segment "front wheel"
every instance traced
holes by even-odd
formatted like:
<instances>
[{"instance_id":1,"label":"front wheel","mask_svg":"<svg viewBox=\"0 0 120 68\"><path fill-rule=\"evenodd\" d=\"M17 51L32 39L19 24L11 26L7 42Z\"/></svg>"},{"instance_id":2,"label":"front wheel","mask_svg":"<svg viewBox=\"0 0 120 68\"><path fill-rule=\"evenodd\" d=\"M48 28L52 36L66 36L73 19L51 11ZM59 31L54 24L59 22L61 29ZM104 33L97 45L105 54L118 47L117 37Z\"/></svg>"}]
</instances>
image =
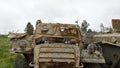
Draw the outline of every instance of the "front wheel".
<instances>
[{"instance_id":1,"label":"front wheel","mask_svg":"<svg viewBox=\"0 0 120 68\"><path fill-rule=\"evenodd\" d=\"M28 68L27 61L24 59L19 58L17 59L16 59L14 64L14 68Z\"/></svg>"},{"instance_id":2,"label":"front wheel","mask_svg":"<svg viewBox=\"0 0 120 68\"><path fill-rule=\"evenodd\" d=\"M95 63L86 63L84 66L84 68L105 68L100 65L101 64Z\"/></svg>"}]
</instances>

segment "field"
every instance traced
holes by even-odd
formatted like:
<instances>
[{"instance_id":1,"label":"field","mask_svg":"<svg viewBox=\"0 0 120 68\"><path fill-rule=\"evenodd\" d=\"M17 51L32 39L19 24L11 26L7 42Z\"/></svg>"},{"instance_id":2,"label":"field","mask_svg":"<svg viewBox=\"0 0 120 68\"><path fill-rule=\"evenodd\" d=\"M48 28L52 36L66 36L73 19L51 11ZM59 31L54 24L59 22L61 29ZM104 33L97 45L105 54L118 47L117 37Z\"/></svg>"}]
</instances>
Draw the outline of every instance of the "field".
<instances>
[{"instance_id":1,"label":"field","mask_svg":"<svg viewBox=\"0 0 120 68\"><path fill-rule=\"evenodd\" d=\"M10 47L9 42L9 38L8 40L7 35L0 35L0 68L15 68L13 67L14 65L14 60L16 59L16 55L14 55L12 56L9 51Z\"/></svg>"}]
</instances>

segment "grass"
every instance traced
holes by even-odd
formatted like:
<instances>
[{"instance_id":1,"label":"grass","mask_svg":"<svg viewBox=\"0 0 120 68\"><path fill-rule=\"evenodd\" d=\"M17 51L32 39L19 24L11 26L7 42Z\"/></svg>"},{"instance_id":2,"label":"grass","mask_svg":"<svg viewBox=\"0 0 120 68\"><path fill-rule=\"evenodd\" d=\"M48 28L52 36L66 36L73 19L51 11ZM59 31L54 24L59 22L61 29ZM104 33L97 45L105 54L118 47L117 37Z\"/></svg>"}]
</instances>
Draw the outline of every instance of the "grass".
<instances>
[{"instance_id":1,"label":"grass","mask_svg":"<svg viewBox=\"0 0 120 68\"><path fill-rule=\"evenodd\" d=\"M0 35L0 68L15 68L13 67L14 65L14 60L16 59L16 55L12 56L11 55L9 51L10 49L10 44L9 46L7 35Z\"/></svg>"}]
</instances>

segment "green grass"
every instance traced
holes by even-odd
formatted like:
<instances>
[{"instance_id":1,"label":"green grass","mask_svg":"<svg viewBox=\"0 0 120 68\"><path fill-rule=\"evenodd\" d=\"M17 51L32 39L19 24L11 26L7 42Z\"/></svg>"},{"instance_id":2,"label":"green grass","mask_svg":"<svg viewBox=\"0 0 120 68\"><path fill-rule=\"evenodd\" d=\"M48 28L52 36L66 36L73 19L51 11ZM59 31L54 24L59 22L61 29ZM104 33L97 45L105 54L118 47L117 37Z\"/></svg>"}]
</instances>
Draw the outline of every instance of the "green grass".
<instances>
[{"instance_id":1,"label":"green grass","mask_svg":"<svg viewBox=\"0 0 120 68\"><path fill-rule=\"evenodd\" d=\"M14 68L13 65L14 65L14 61L16 57L15 55L13 56L11 56L10 51L9 53L10 47L10 46L8 42L9 41L7 37L7 35L0 35L0 68Z\"/></svg>"}]
</instances>

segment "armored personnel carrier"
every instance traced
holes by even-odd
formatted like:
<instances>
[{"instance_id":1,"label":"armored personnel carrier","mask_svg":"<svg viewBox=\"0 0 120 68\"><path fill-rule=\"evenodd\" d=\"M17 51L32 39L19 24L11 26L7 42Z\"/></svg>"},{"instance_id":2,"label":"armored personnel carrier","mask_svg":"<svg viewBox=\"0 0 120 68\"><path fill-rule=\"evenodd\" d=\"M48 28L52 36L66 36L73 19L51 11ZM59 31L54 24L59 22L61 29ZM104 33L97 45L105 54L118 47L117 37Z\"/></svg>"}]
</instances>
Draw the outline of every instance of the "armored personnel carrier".
<instances>
[{"instance_id":1,"label":"armored personnel carrier","mask_svg":"<svg viewBox=\"0 0 120 68\"><path fill-rule=\"evenodd\" d=\"M7 36L11 39L10 40L11 47L10 52L13 54L17 54L21 55L22 53L23 58L18 57L15 62L14 68L27 68L31 67L36 68L101 68L100 64L104 64L105 62L104 58L102 54L101 47L93 43L89 44L87 48L84 48L84 38L81 32L80 28L78 24L69 24L51 23L44 23L40 22L42 23L37 23L36 28L33 34L34 35L28 35L25 33L11 33Z\"/></svg>"},{"instance_id":2,"label":"armored personnel carrier","mask_svg":"<svg viewBox=\"0 0 120 68\"><path fill-rule=\"evenodd\" d=\"M109 33L99 34L93 36L92 40L101 46L103 52L102 52L104 57L106 61L106 64L103 66L106 68L119 68L120 66L120 19L112 19L112 24L114 31L113 33Z\"/></svg>"}]
</instances>

